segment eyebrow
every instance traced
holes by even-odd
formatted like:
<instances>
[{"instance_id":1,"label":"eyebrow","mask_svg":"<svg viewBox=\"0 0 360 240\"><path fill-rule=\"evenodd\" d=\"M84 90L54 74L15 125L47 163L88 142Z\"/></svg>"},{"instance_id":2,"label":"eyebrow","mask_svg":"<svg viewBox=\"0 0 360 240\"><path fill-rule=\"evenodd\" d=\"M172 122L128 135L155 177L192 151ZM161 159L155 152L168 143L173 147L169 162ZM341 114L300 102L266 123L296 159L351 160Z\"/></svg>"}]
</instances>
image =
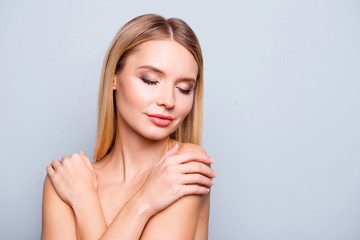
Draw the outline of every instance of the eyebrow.
<instances>
[{"instance_id":1,"label":"eyebrow","mask_svg":"<svg viewBox=\"0 0 360 240\"><path fill-rule=\"evenodd\" d=\"M165 75L165 73L161 70L153 66L149 65L143 65L137 68L138 69L147 69L151 71L155 72L161 75ZM193 78L185 78L187 77L183 78L177 79L183 81L188 81L196 83L196 80Z\"/></svg>"}]
</instances>

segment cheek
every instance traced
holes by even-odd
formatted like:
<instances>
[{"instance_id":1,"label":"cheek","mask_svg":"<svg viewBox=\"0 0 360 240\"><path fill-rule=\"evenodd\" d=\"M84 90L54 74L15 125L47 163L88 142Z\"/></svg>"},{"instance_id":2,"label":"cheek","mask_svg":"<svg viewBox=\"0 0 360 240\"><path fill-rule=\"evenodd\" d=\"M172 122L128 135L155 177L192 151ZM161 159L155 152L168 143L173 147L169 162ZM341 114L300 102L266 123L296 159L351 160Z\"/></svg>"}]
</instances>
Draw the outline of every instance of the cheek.
<instances>
[{"instance_id":1,"label":"cheek","mask_svg":"<svg viewBox=\"0 0 360 240\"><path fill-rule=\"evenodd\" d=\"M190 112L192 108L193 104L193 98L191 97L187 97L181 100L181 102L183 103L178 106L178 110L179 116L182 116L180 117L185 118Z\"/></svg>"},{"instance_id":2,"label":"cheek","mask_svg":"<svg viewBox=\"0 0 360 240\"><path fill-rule=\"evenodd\" d=\"M126 83L128 84L123 84L120 86L120 90L118 95L120 95L123 103L126 104L126 107L143 107L147 105L151 102L153 97L151 93L143 86L136 81L138 79L131 79L131 80Z\"/></svg>"}]
</instances>

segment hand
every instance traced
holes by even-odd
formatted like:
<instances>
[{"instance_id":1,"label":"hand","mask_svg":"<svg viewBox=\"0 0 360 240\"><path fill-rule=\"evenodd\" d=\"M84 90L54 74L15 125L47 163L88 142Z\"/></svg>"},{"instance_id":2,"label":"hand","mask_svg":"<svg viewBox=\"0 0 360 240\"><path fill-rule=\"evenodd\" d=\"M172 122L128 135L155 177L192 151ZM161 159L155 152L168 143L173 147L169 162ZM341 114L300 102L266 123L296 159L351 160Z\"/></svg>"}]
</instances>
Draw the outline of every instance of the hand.
<instances>
[{"instance_id":1,"label":"hand","mask_svg":"<svg viewBox=\"0 0 360 240\"><path fill-rule=\"evenodd\" d=\"M177 143L173 148L166 152L160 161L154 166L144 184L137 194L137 197L143 200L150 208L151 215L153 215L164 209L177 200L185 195L200 194L207 194L210 188L213 184L212 178L216 176L215 172L209 166L213 161L209 156L202 152L198 151L194 151L177 154L179 150L179 146Z\"/></svg>"},{"instance_id":2,"label":"hand","mask_svg":"<svg viewBox=\"0 0 360 240\"><path fill-rule=\"evenodd\" d=\"M71 156L65 155L62 158L62 162L55 158L46 168L47 172L56 191L63 200L73 207L74 205L79 203L89 194L97 194L97 182L95 172L92 166L91 162L82 151L78 154L76 153Z\"/></svg>"}]
</instances>

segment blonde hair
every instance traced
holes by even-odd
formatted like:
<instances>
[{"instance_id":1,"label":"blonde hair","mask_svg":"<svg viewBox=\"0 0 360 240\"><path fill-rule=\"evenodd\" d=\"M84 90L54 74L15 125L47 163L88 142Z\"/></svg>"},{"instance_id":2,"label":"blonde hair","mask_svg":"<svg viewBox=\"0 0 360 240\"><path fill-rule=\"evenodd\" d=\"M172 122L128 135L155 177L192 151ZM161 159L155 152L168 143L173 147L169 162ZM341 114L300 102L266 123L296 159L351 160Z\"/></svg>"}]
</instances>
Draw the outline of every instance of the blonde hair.
<instances>
[{"instance_id":1,"label":"blonde hair","mask_svg":"<svg viewBox=\"0 0 360 240\"><path fill-rule=\"evenodd\" d=\"M136 17L124 25L119 31L112 42L107 52L103 63L101 77L98 100L98 116L97 137L93 159L99 160L109 153L113 147L115 140L117 127L116 112L112 82L116 73L122 70L127 56L133 52L136 46L147 41L158 39L170 39L179 43L192 53L198 65L198 73L196 86L194 92L194 99L193 106L190 112L176 131L169 136L178 141L200 144L201 140L202 125L203 85L203 61L202 54L199 42L193 30L182 20L175 18L166 19L158 15L152 14L147 14Z\"/></svg>"}]
</instances>

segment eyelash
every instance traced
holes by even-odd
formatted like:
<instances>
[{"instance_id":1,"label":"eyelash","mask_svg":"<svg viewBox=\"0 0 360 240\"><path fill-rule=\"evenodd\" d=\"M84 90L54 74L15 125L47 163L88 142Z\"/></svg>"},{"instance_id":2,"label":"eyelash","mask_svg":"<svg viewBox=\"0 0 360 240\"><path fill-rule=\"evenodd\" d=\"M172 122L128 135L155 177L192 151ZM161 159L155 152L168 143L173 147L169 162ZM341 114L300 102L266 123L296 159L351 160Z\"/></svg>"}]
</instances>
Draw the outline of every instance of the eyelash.
<instances>
[{"instance_id":1,"label":"eyelash","mask_svg":"<svg viewBox=\"0 0 360 240\"><path fill-rule=\"evenodd\" d=\"M191 91L190 89L186 90L187 89L178 88L180 92L182 92L184 94L189 95Z\"/></svg>"},{"instance_id":2,"label":"eyelash","mask_svg":"<svg viewBox=\"0 0 360 240\"><path fill-rule=\"evenodd\" d=\"M158 83L156 81L152 81L147 79L144 77L140 77L143 82L150 85L155 85Z\"/></svg>"},{"instance_id":3,"label":"eyelash","mask_svg":"<svg viewBox=\"0 0 360 240\"><path fill-rule=\"evenodd\" d=\"M158 84L158 82L149 80L144 77L140 77L141 80L145 83L150 85L154 85ZM191 89L185 90L187 89L178 88L180 92L184 94L189 95L191 91Z\"/></svg>"}]
</instances>

